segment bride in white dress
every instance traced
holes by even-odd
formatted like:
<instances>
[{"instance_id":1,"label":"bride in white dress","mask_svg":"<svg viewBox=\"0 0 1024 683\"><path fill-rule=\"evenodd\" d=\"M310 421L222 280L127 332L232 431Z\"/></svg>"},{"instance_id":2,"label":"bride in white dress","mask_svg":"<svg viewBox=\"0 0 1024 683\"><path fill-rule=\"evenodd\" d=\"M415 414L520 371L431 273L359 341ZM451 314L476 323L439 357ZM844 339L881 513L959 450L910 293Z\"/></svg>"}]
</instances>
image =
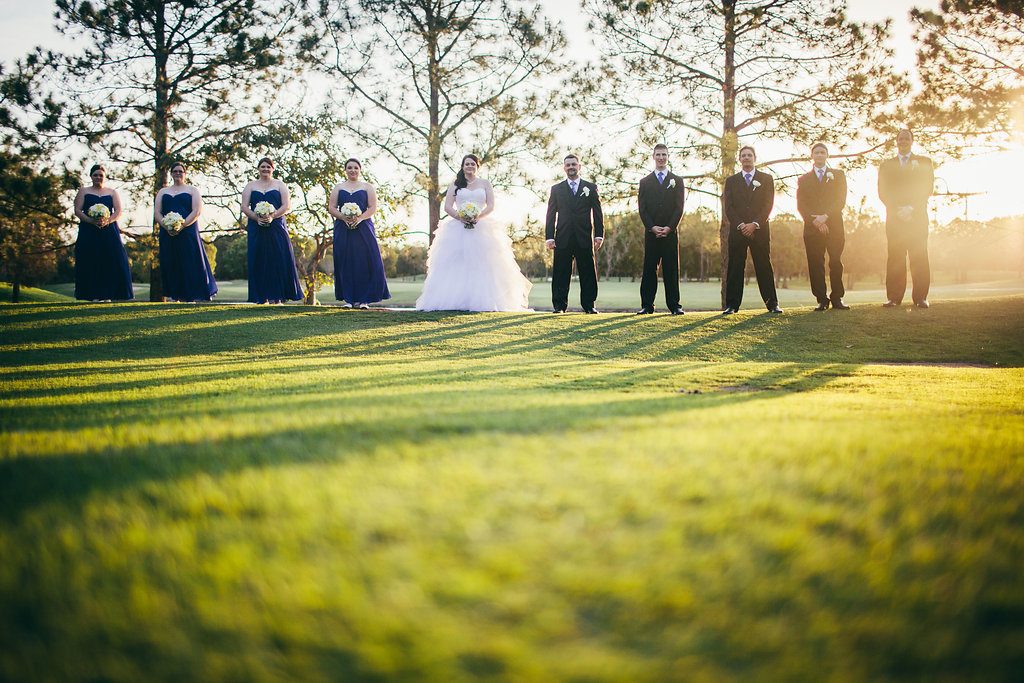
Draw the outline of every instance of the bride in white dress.
<instances>
[{"instance_id":1,"label":"bride in white dress","mask_svg":"<svg viewBox=\"0 0 1024 683\"><path fill-rule=\"evenodd\" d=\"M493 189L488 181L477 176L480 163L475 154L464 157L461 170L446 194L445 211L452 218L438 227L427 256L427 273L422 292L416 303L416 309L423 311L453 310L476 311L529 311L528 298L532 284L521 272L513 253L512 242L499 222L487 216L494 210ZM480 209L475 221L464 212L469 203Z\"/></svg>"}]
</instances>

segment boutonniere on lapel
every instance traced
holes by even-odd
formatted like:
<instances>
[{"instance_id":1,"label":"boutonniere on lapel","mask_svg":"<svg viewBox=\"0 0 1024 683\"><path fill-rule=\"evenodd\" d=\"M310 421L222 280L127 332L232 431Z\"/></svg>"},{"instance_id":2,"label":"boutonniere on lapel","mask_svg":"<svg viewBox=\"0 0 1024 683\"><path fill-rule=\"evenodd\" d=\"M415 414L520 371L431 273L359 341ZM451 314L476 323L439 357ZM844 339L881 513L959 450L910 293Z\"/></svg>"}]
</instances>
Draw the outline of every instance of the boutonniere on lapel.
<instances>
[{"instance_id":1,"label":"boutonniere on lapel","mask_svg":"<svg viewBox=\"0 0 1024 683\"><path fill-rule=\"evenodd\" d=\"M919 167L919 163L916 159L912 159L910 163L911 170L912 169L916 169Z\"/></svg>"},{"instance_id":2,"label":"boutonniere on lapel","mask_svg":"<svg viewBox=\"0 0 1024 683\"><path fill-rule=\"evenodd\" d=\"M832 171L827 171L825 175L826 181L827 182L829 182L834 181L835 177Z\"/></svg>"},{"instance_id":3,"label":"boutonniere on lapel","mask_svg":"<svg viewBox=\"0 0 1024 683\"><path fill-rule=\"evenodd\" d=\"M758 180L754 179L751 183L752 188L755 190L761 186L761 184Z\"/></svg>"},{"instance_id":4,"label":"boutonniere on lapel","mask_svg":"<svg viewBox=\"0 0 1024 683\"><path fill-rule=\"evenodd\" d=\"M585 197L589 197L590 191L589 187L585 186L581 189L581 194Z\"/></svg>"},{"instance_id":5,"label":"boutonniere on lapel","mask_svg":"<svg viewBox=\"0 0 1024 683\"><path fill-rule=\"evenodd\" d=\"M674 178L671 178L669 182L667 186L669 187L667 188L673 188L676 186L676 182Z\"/></svg>"}]
</instances>

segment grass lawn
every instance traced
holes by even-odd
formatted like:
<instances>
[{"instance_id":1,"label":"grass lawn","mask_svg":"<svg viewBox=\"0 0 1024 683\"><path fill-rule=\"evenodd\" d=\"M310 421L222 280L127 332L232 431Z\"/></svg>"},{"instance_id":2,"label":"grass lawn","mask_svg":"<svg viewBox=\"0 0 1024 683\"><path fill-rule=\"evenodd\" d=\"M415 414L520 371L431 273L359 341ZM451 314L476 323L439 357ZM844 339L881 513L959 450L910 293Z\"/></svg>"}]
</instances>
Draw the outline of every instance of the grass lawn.
<instances>
[{"instance_id":1,"label":"grass lawn","mask_svg":"<svg viewBox=\"0 0 1024 683\"><path fill-rule=\"evenodd\" d=\"M930 293L933 299L945 299L978 298L1024 294L1024 279L1000 279L966 284L935 283ZM613 279L600 282L597 306L602 311L634 311L640 307L639 292L639 280L635 281ZM707 283L685 282L681 284L681 299L684 309L689 311L720 310L720 283L716 281ZM413 307L421 291L423 282L421 278L417 280L393 280L388 282L392 297L385 305L394 307ZM789 288L778 290L781 305L785 308L797 306L812 306L816 303L806 281L792 281ZM886 298L884 287L877 283L861 283L844 298L849 303L883 303ZM247 301L247 281L224 281L219 283L219 292L215 301L224 302ZM530 304L535 310L546 311L551 309L551 282L536 280L530 295ZM754 310L763 310L755 281L745 287L744 306ZM327 285L317 296L323 304L336 304L332 285ZM574 281L570 288L569 307L579 309L579 284ZM73 297L74 291L73 283L46 286L55 292ZM136 300L147 301L149 294L148 285L135 283ZM663 290L661 286L655 303L659 310L666 311Z\"/></svg>"},{"instance_id":2,"label":"grass lawn","mask_svg":"<svg viewBox=\"0 0 1024 683\"><path fill-rule=\"evenodd\" d=\"M141 680L914 681L1019 681L1024 663L1024 296L946 302L936 295L929 311L859 306L846 312L671 316L359 312L335 308L51 303L0 306L0 680L137 681Z\"/></svg>"},{"instance_id":3,"label":"grass lawn","mask_svg":"<svg viewBox=\"0 0 1024 683\"><path fill-rule=\"evenodd\" d=\"M21 303L74 301L74 283L67 285L62 284L52 286L56 291L22 286L20 293ZM5 282L0 282L0 302L10 302L12 295L12 284Z\"/></svg>"}]
</instances>

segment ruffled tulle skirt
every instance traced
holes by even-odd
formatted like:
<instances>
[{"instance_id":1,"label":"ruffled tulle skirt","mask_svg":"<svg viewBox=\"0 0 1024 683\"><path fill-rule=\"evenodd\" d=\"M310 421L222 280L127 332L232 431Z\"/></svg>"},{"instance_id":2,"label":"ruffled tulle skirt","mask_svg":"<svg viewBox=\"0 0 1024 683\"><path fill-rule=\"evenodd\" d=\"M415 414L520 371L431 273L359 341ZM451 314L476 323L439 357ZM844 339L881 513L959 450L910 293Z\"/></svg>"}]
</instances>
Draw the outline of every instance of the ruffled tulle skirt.
<instances>
[{"instance_id":1,"label":"ruffled tulle skirt","mask_svg":"<svg viewBox=\"0 0 1024 683\"><path fill-rule=\"evenodd\" d=\"M495 221L484 219L474 229L466 229L461 222L451 219L439 227L428 253L426 278L422 292L416 303L416 309L424 311L451 310L480 311L529 311L528 299L532 284L522 273L514 257L511 239Z\"/></svg>"}]
</instances>

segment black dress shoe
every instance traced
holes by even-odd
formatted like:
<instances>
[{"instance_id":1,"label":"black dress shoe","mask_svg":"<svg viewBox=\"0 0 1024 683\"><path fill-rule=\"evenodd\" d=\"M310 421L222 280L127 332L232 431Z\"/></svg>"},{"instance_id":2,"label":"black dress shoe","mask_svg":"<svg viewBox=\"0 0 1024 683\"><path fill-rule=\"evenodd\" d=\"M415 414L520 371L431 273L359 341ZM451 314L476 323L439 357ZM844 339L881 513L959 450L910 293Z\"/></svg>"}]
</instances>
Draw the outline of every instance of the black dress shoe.
<instances>
[{"instance_id":1,"label":"black dress shoe","mask_svg":"<svg viewBox=\"0 0 1024 683\"><path fill-rule=\"evenodd\" d=\"M826 303L819 303L813 310L817 312L820 312L827 311L829 307L829 305L826 301Z\"/></svg>"},{"instance_id":2,"label":"black dress shoe","mask_svg":"<svg viewBox=\"0 0 1024 683\"><path fill-rule=\"evenodd\" d=\"M831 303L833 309L840 310L850 310L851 307L845 303L841 298Z\"/></svg>"},{"instance_id":3,"label":"black dress shoe","mask_svg":"<svg viewBox=\"0 0 1024 683\"><path fill-rule=\"evenodd\" d=\"M683 309L681 308L670 309L670 314L673 315L684 315L685 313Z\"/></svg>"},{"instance_id":4,"label":"black dress shoe","mask_svg":"<svg viewBox=\"0 0 1024 683\"><path fill-rule=\"evenodd\" d=\"M566 309L560 309L556 308L551 312L554 314L562 314L566 312Z\"/></svg>"},{"instance_id":5,"label":"black dress shoe","mask_svg":"<svg viewBox=\"0 0 1024 683\"><path fill-rule=\"evenodd\" d=\"M773 307L768 309L768 312L774 314L782 314L784 311L777 305Z\"/></svg>"},{"instance_id":6,"label":"black dress shoe","mask_svg":"<svg viewBox=\"0 0 1024 683\"><path fill-rule=\"evenodd\" d=\"M655 313L653 308L650 309L646 308L642 308L636 311L636 315L647 315Z\"/></svg>"},{"instance_id":7,"label":"black dress shoe","mask_svg":"<svg viewBox=\"0 0 1024 683\"><path fill-rule=\"evenodd\" d=\"M900 304L891 300L887 300L883 305L883 307L890 308L894 308L899 306Z\"/></svg>"},{"instance_id":8,"label":"black dress shoe","mask_svg":"<svg viewBox=\"0 0 1024 683\"><path fill-rule=\"evenodd\" d=\"M922 309L927 309L931 306L930 305L927 300L922 300L920 301L915 303L915 306Z\"/></svg>"},{"instance_id":9,"label":"black dress shoe","mask_svg":"<svg viewBox=\"0 0 1024 683\"><path fill-rule=\"evenodd\" d=\"M589 308L591 309L586 309L585 308L584 313L589 314L597 314L600 312L593 308Z\"/></svg>"},{"instance_id":10,"label":"black dress shoe","mask_svg":"<svg viewBox=\"0 0 1024 683\"><path fill-rule=\"evenodd\" d=\"M732 315L738 313L737 309L731 308L732 307L728 307L722 311L722 315Z\"/></svg>"}]
</instances>

